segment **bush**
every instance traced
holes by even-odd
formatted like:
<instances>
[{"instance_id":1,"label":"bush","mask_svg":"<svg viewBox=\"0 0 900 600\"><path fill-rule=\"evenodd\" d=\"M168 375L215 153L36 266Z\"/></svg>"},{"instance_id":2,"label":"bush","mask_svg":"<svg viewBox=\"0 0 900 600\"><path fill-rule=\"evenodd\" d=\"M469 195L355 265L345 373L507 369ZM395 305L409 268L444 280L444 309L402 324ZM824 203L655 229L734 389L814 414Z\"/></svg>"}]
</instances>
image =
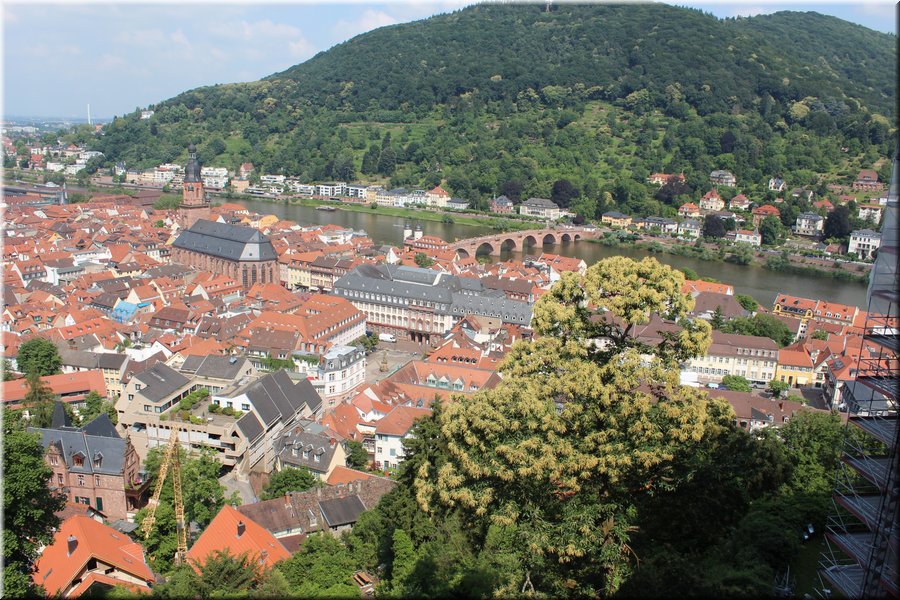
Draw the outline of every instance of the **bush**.
<instances>
[{"instance_id":1,"label":"bush","mask_svg":"<svg viewBox=\"0 0 900 600\"><path fill-rule=\"evenodd\" d=\"M220 407L219 405L211 402L208 409L210 413L214 414L218 414L220 411Z\"/></svg>"},{"instance_id":2,"label":"bush","mask_svg":"<svg viewBox=\"0 0 900 600\"><path fill-rule=\"evenodd\" d=\"M231 407L227 406L221 409L221 413L229 416L233 416L234 414L234 409Z\"/></svg>"}]
</instances>

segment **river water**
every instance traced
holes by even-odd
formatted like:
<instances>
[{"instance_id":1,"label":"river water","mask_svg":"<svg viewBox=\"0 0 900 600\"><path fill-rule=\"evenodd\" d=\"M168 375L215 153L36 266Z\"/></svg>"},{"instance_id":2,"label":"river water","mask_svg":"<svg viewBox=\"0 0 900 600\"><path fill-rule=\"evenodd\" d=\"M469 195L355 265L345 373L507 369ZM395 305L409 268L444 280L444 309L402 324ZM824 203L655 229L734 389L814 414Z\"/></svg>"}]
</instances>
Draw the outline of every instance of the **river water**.
<instances>
[{"instance_id":1,"label":"river water","mask_svg":"<svg viewBox=\"0 0 900 600\"><path fill-rule=\"evenodd\" d=\"M749 294L766 307L771 307L776 295L781 293L857 306L864 309L866 305L866 286L860 283L839 281L831 278L786 274L754 266L744 266L661 253L653 255L659 261L677 268L691 268L702 277L710 277L734 286L736 293ZM320 211L312 207L257 200L239 200L247 209L263 214L275 214L280 218L294 221L300 224L331 224L366 231L372 240L381 244L401 245L405 218L380 215L374 213L338 210L334 212ZM649 255L645 250L637 248L608 247L600 244L582 241L545 247L548 252L583 259L589 265L604 258L619 255L639 259ZM495 233L490 227L421 221L424 234L438 236L448 242ZM502 258L520 258L541 254L541 247L532 247L525 252L505 253Z\"/></svg>"}]
</instances>

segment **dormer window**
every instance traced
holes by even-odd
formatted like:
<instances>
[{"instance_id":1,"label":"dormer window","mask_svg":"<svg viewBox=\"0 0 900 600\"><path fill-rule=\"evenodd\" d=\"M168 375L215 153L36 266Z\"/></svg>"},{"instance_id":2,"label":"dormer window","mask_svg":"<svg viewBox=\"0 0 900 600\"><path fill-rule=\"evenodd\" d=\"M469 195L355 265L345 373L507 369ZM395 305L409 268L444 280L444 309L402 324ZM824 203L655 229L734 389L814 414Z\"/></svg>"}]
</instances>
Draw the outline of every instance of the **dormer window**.
<instances>
[{"instance_id":1,"label":"dormer window","mask_svg":"<svg viewBox=\"0 0 900 600\"><path fill-rule=\"evenodd\" d=\"M101 452L96 452L93 457L93 464L94 468L100 468L102 464L102 462L103 456Z\"/></svg>"},{"instance_id":2,"label":"dormer window","mask_svg":"<svg viewBox=\"0 0 900 600\"><path fill-rule=\"evenodd\" d=\"M304 459L308 459L310 454L309 450L304 450L303 453L303 457Z\"/></svg>"},{"instance_id":3,"label":"dormer window","mask_svg":"<svg viewBox=\"0 0 900 600\"><path fill-rule=\"evenodd\" d=\"M73 465L77 467L82 467L84 463L84 456L80 453L76 453L78 454L73 455L72 459L73 461Z\"/></svg>"}]
</instances>

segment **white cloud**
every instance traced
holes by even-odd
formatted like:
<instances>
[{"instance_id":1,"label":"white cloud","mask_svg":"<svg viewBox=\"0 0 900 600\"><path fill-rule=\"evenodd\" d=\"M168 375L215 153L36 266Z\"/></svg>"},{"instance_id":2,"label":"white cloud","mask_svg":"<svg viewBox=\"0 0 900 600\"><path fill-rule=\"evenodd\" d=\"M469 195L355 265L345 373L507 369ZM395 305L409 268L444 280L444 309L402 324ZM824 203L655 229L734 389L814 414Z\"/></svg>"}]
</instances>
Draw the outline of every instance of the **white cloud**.
<instances>
[{"instance_id":1,"label":"white cloud","mask_svg":"<svg viewBox=\"0 0 900 600\"><path fill-rule=\"evenodd\" d=\"M239 22L216 22L209 29L211 34L232 39L255 40L289 39L299 37L301 33L299 29L293 26L274 22L268 19L254 22L243 20Z\"/></svg>"},{"instance_id":2,"label":"white cloud","mask_svg":"<svg viewBox=\"0 0 900 600\"><path fill-rule=\"evenodd\" d=\"M398 23L398 19L382 11L367 9L354 21L340 20L335 24L333 30L336 34L349 38L368 31L381 27Z\"/></svg>"},{"instance_id":3,"label":"white cloud","mask_svg":"<svg viewBox=\"0 0 900 600\"><path fill-rule=\"evenodd\" d=\"M304 38L298 38L297 40L289 42L288 43L289 52L292 57L296 59L303 58L307 58L311 56L315 53L315 48L309 41Z\"/></svg>"},{"instance_id":4,"label":"white cloud","mask_svg":"<svg viewBox=\"0 0 900 600\"><path fill-rule=\"evenodd\" d=\"M169 39L174 43L178 45L183 46L190 50L191 44L186 35L179 29L169 35Z\"/></svg>"}]
</instances>

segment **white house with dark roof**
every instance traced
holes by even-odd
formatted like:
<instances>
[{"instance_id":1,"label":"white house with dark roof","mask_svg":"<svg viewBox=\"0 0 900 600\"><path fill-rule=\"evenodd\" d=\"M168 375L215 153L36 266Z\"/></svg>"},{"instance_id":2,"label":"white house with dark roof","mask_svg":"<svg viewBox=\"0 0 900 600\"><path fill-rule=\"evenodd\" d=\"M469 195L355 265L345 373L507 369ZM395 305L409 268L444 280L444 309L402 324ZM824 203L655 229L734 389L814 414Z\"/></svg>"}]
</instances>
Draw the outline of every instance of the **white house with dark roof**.
<instances>
[{"instance_id":1,"label":"white house with dark roof","mask_svg":"<svg viewBox=\"0 0 900 600\"><path fill-rule=\"evenodd\" d=\"M848 245L848 254L853 253L863 259L869 259L873 258L873 253L881 246L881 233L867 229L862 229L851 232Z\"/></svg>"},{"instance_id":2,"label":"white house with dark roof","mask_svg":"<svg viewBox=\"0 0 900 600\"><path fill-rule=\"evenodd\" d=\"M558 219L561 215L559 206L551 200L542 198L530 198L520 204L519 209L519 214L526 216L534 216L552 220Z\"/></svg>"},{"instance_id":3,"label":"white house with dark roof","mask_svg":"<svg viewBox=\"0 0 900 600\"><path fill-rule=\"evenodd\" d=\"M794 228L794 232L798 235L819 237L823 232L824 228L824 218L816 213L808 212L798 214Z\"/></svg>"},{"instance_id":4,"label":"white house with dark roof","mask_svg":"<svg viewBox=\"0 0 900 600\"><path fill-rule=\"evenodd\" d=\"M292 431L285 431L280 438L275 440L275 449L276 453L275 468L281 470L288 468L307 468L316 478L324 481L330 476L335 467L345 465L347 455L343 445L332 435L327 435L321 432L307 431L297 425Z\"/></svg>"}]
</instances>

